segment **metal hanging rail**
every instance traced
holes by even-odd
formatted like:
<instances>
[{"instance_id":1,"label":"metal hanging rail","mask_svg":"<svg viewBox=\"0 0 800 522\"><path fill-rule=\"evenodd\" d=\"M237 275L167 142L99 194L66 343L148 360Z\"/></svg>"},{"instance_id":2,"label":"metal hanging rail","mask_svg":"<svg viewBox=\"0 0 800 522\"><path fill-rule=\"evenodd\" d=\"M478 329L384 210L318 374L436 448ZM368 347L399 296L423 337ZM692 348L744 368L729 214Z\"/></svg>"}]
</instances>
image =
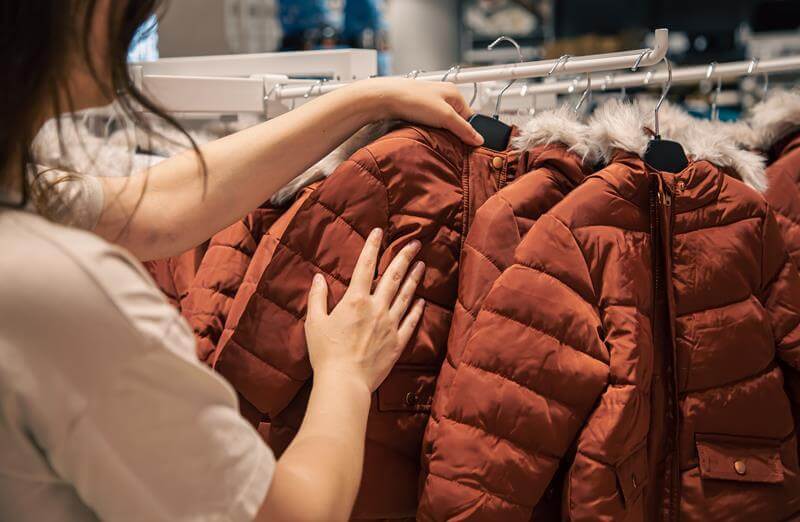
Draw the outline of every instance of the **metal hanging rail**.
<instances>
[{"instance_id":1,"label":"metal hanging rail","mask_svg":"<svg viewBox=\"0 0 800 522\"><path fill-rule=\"evenodd\" d=\"M130 65L136 84L169 112L182 113L232 113L263 112L264 85L284 84L309 85L320 78L336 81L350 81L368 78L378 73L377 51L373 50L352 49L330 50L172 58L166 58L151 62L134 63Z\"/></svg>"},{"instance_id":2,"label":"metal hanging rail","mask_svg":"<svg viewBox=\"0 0 800 522\"><path fill-rule=\"evenodd\" d=\"M752 76L758 76L784 72L800 71L800 55L759 61L753 60L677 68L673 69L672 84L693 83L705 80L722 80ZM603 91L663 84L667 79L667 71L652 69L644 72L616 74L592 78L589 88L593 91ZM525 97L534 97L538 95L581 93L587 89L587 79L567 80L548 83L530 84L511 89L505 93L504 97L516 96ZM493 90L489 96L496 96L499 92Z\"/></svg>"},{"instance_id":3,"label":"metal hanging rail","mask_svg":"<svg viewBox=\"0 0 800 522\"><path fill-rule=\"evenodd\" d=\"M577 57L563 57L559 59L518 63L499 66L477 67L460 69L447 75L447 81L459 84L546 77L555 74L579 74L610 71L631 68L637 65L645 67L657 64L665 57L668 49L668 29L656 29L654 37L654 45L652 49L644 49ZM283 100L309 97L309 89L302 87L276 88L269 100ZM428 73L420 73L413 76L416 80L441 81L448 71L437 71ZM346 83L328 83L313 89L312 95L322 95L347 85Z\"/></svg>"}]
</instances>

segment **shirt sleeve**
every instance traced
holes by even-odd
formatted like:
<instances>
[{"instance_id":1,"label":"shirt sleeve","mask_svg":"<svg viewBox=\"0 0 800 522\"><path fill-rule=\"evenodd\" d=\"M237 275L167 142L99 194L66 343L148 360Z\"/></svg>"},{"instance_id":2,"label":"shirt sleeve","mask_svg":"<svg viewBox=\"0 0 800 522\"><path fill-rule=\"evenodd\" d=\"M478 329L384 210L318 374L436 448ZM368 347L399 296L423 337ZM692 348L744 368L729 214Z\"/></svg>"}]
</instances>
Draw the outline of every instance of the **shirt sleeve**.
<instances>
[{"instance_id":1,"label":"shirt sleeve","mask_svg":"<svg viewBox=\"0 0 800 522\"><path fill-rule=\"evenodd\" d=\"M231 402L228 392L216 376L162 349L152 351L123 370L105 395L80 416L57 451L56 468L71 480L81 497L103 520L121 520L186 521L191 520L252 521L267 492L275 466L274 457L255 430L245 422Z\"/></svg>"},{"instance_id":2,"label":"shirt sleeve","mask_svg":"<svg viewBox=\"0 0 800 522\"><path fill-rule=\"evenodd\" d=\"M29 409L29 431L45 455L51 467L103 521L248 521L254 518L267 493L275 465L274 456L257 433L239 414L235 392L224 380L196 360L193 337L185 321L166 302L138 262L124 252L86 233L65 229L53 240L56 249L47 249L50 277L29 279L26 292L46 296L38 300L41 317L48 317L47 328L32 326L23 330L30 349L26 351L35 385L24 391Z\"/></svg>"}]
</instances>

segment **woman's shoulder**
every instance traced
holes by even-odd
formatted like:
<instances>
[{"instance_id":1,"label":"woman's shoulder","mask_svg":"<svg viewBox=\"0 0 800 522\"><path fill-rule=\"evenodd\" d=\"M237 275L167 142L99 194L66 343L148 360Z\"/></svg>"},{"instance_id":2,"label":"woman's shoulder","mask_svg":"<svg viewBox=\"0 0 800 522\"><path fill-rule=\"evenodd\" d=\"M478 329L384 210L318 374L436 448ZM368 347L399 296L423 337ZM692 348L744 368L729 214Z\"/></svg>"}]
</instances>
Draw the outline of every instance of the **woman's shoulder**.
<instances>
[{"instance_id":1,"label":"woman's shoulder","mask_svg":"<svg viewBox=\"0 0 800 522\"><path fill-rule=\"evenodd\" d=\"M51 222L35 214L19 211L1 211L0 216L0 244L4 245L0 259L0 311L0 323L9 328L30 330L37 328L58 329L71 337L100 333L105 329L121 337L128 337L143 350L154 344L162 344L167 336L174 339L169 346L182 354L193 353L193 336L177 312L166 301L139 262L122 249L108 243L94 234Z\"/></svg>"}]
</instances>

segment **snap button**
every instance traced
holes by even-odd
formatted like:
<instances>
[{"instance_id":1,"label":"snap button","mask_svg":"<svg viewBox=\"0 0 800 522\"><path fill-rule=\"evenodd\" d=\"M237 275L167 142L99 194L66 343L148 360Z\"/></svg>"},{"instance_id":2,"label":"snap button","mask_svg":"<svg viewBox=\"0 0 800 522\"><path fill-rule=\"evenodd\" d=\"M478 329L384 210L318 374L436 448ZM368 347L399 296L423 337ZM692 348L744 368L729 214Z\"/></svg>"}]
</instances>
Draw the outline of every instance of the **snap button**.
<instances>
[{"instance_id":1,"label":"snap button","mask_svg":"<svg viewBox=\"0 0 800 522\"><path fill-rule=\"evenodd\" d=\"M501 169L504 165L504 161L502 157L497 156L492 159L492 166L496 169Z\"/></svg>"},{"instance_id":2,"label":"snap button","mask_svg":"<svg viewBox=\"0 0 800 522\"><path fill-rule=\"evenodd\" d=\"M747 467L745 461L743 460L736 460L734 463L734 468L737 474L741 475L745 475L747 471Z\"/></svg>"},{"instance_id":3,"label":"snap button","mask_svg":"<svg viewBox=\"0 0 800 522\"><path fill-rule=\"evenodd\" d=\"M413 406L417 405L418 401L418 397L415 393L411 392L410 392L406 394L405 399L405 404L408 406Z\"/></svg>"},{"instance_id":4,"label":"snap button","mask_svg":"<svg viewBox=\"0 0 800 522\"><path fill-rule=\"evenodd\" d=\"M677 189L680 193L681 192L684 190L685 190L685 182L683 181L678 181L677 184Z\"/></svg>"}]
</instances>

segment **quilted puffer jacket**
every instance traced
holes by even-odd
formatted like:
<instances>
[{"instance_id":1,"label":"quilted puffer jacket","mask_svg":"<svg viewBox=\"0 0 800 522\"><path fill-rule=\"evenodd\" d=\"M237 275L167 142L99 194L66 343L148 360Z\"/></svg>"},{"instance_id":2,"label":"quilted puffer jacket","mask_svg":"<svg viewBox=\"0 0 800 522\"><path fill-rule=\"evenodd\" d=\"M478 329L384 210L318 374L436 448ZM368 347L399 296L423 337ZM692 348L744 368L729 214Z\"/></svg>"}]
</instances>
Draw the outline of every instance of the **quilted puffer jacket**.
<instances>
[{"instance_id":1,"label":"quilted puffer jacket","mask_svg":"<svg viewBox=\"0 0 800 522\"><path fill-rule=\"evenodd\" d=\"M592 172L595 157L587 126L577 121L572 107L563 106L560 110L537 114L525 127L523 135L515 139L515 147L522 151L518 169L521 175L489 199L477 211L461 252L458 294L448 340L447 354L441 368L423 444L423 481L419 513L430 512L426 475L427 459L430 442L435 440L439 414L446 400L448 388L482 302L497 277L514 262L514 250L536 220L560 201Z\"/></svg>"},{"instance_id":2,"label":"quilted puffer jacket","mask_svg":"<svg viewBox=\"0 0 800 522\"><path fill-rule=\"evenodd\" d=\"M530 520L546 491L557 487L563 520L778 521L800 516L800 471L794 421L780 364L800 369L800 276L785 250L776 221L761 195L735 177L763 184L762 162L756 155L738 150L703 125L693 125L679 138L693 159L680 174L653 171L641 159L649 141L641 129L650 113L614 101L598 110L591 127L596 141L607 153L608 166L588 179L535 224L517 249L515 264L503 272L485 298L457 368L431 450L425 520Z\"/></svg>"},{"instance_id":3,"label":"quilted puffer jacket","mask_svg":"<svg viewBox=\"0 0 800 522\"><path fill-rule=\"evenodd\" d=\"M307 294L313 274L321 271L329 282L331 307L341 298L350 280L353 267L371 228L381 227L385 230L379 273L406 243L417 238L423 246L419 256L428 267L417 294L427 302L418 330L395 368L374 396L368 423L364 477L353 516L357 518L410 518L416 513L420 447L437 376L444 354L456 295L461 247L475 210L501 187L516 169L518 153L512 148L502 152L468 148L450 133L408 125L377 139L344 161L299 207L281 232L273 235L276 240L246 279L256 279L255 291L237 295L212 364L226 377L243 397L263 415L258 428L278 455L291 441L302 420L307 401L311 375L303 329Z\"/></svg>"},{"instance_id":4,"label":"quilted puffer jacket","mask_svg":"<svg viewBox=\"0 0 800 522\"><path fill-rule=\"evenodd\" d=\"M765 197L776 213L777 220L790 253L800 268L800 91L774 91L767 100L754 107L750 122L755 136L755 147L764 152L770 164L766 172L770 184Z\"/></svg>"},{"instance_id":5,"label":"quilted puffer jacket","mask_svg":"<svg viewBox=\"0 0 800 522\"><path fill-rule=\"evenodd\" d=\"M364 127L334 151L282 188L267 202L238 221L214 235L202 245L175 257L146 263L145 265L169 301L181 311L192 327L197 339L197 353L200 360L208 363L219 340L234 297L239 292L248 292L244 276L257 252L268 251L271 238L263 238L280 217L288 214L282 221L290 220L293 213L291 204L295 198L303 200L314 187L316 182L326 176L339 164L364 144L385 133L393 123L383 122ZM243 405L243 411L249 411L248 405Z\"/></svg>"},{"instance_id":6,"label":"quilted puffer jacket","mask_svg":"<svg viewBox=\"0 0 800 522\"><path fill-rule=\"evenodd\" d=\"M233 297L242 284L245 272L257 250L258 246L269 227L280 217L284 209L266 204L212 237L187 291L185 296L181 301L181 311L194 331L197 342L197 353L200 360L206 362L212 354L222 332Z\"/></svg>"},{"instance_id":7,"label":"quilted puffer jacket","mask_svg":"<svg viewBox=\"0 0 800 522\"><path fill-rule=\"evenodd\" d=\"M204 242L202 245L187 251L180 255L164 259L150 261L143 263L148 272L162 291L169 303L180 311L182 307L182 302L188 294L190 287L208 246L208 242Z\"/></svg>"}]
</instances>

